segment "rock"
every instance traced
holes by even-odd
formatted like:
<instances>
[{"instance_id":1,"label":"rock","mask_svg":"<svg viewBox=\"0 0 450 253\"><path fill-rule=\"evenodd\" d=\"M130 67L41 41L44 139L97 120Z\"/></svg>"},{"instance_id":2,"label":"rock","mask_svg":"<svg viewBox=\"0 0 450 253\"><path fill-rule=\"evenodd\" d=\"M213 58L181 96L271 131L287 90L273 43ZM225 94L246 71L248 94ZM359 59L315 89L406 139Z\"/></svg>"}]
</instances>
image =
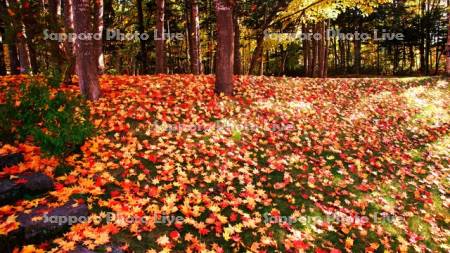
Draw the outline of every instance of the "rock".
<instances>
[{"instance_id":1,"label":"rock","mask_svg":"<svg viewBox=\"0 0 450 253\"><path fill-rule=\"evenodd\" d=\"M75 250L74 250L69 253L93 253L102 252L106 252L108 251L101 250L103 251L93 251L89 250L86 248L81 246L77 246ZM111 251L109 251L109 253L124 253L124 251L118 247L114 246L113 246L107 245L109 246L104 246L101 248L111 247Z\"/></svg>"},{"instance_id":2,"label":"rock","mask_svg":"<svg viewBox=\"0 0 450 253\"><path fill-rule=\"evenodd\" d=\"M18 164L24 161L24 155L20 153L14 153L16 154L12 154L4 155L0 156L0 170L2 170L6 167L10 167Z\"/></svg>"},{"instance_id":3,"label":"rock","mask_svg":"<svg viewBox=\"0 0 450 253\"><path fill-rule=\"evenodd\" d=\"M5 236L0 236L0 249L5 250L4 252L9 252L16 246L27 244L37 244L48 241L55 237L59 236L68 231L71 225L87 220L88 214L89 214L87 206L84 204L78 204L74 201L70 201L64 205L56 208L50 208L46 206L39 206L26 213L25 212L18 214L16 219L20 224L18 229L9 233Z\"/></svg>"},{"instance_id":4,"label":"rock","mask_svg":"<svg viewBox=\"0 0 450 253\"><path fill-rule=\"evenodd\" d=\"M3 205L11 203L23 198L26 195L38 195L49 191L53 189L54 185L52 179L45 174L39 173L26 172L21 174L17 175L18 178L14 179L6 179L0 180L0 205Z\"/></svg>"}]
</instances>

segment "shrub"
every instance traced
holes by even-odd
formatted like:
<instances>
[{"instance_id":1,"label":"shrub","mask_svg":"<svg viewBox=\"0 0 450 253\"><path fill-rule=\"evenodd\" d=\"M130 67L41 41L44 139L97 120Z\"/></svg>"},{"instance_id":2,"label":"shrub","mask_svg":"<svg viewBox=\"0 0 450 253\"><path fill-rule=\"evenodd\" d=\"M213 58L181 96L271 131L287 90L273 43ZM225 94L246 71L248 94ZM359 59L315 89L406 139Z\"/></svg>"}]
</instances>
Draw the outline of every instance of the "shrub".
<instances>
[{"instance_id":1,"label":"shrub","mask_svg":"<svg viewBox=\"0 0 450 253\"><path fill-rule=\"evenodd\" d=\"M51 87L58 88L63 80L63 73L57 68L52 68L48 70L44 73L44 75L45 77L49 86Z\"/></svg>"},{"instance_id":2,"label":"shrub","mask_svg":"<svg viewBox=\"0 0 450 253\"><path fill-rule=\"evenodd\" d=\"M16 104L12 95L8 98L4 109L9 116L9 121L14 123L11 132L16 132L18 138L22 140L31 135L36 144L40 146L45 153L58 156L65 156L74 151L82 145L87 138L91 137L94 133L94 129L93 125L89 120L90 111L85 101L79 96L66 92L59 91L55 94L51 94L49 87L44 84L35 81L28 85L21 85L20 92Z\"/></svg>"}]
</instances>

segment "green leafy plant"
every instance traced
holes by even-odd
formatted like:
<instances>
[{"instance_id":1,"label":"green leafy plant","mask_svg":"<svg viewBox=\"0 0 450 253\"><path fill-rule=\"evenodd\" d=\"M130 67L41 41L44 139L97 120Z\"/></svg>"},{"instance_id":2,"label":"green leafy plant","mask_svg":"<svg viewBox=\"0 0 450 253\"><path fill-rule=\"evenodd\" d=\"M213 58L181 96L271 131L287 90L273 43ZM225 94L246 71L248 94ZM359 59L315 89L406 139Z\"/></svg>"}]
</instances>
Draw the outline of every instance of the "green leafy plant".
<instances>
[{"instance_id":1,"label":"green leafy plant","mask_svg":"<svg viewBox=\"0 0 450 253\"><path fill-rule=\"evenodd\" d=\"M4 128L11 128L10 132L15 132L21 141L30 136L31 136L36 144L40 146L45 153L62 157L71 153L81 146L87 138L91 137L94 133L94 126L89 120L90 111L84 100L78 95L67 92L59 91L53 94L48 86L34 80L30 85L21 85L20 92L16 103L13 99L15 96L11 95L3 109L8 116L8 122L16 122Z\"/></svg>"},{"instance_id":2,"label":"green leafy plant","mask_svg":"<svg viewBox=\"0 0 450 253\"><path fill-rule=\"evenodd\" d=\"M63 79L63 74L60 69L54 68L53 68L48 70L44 73L45 77L47 80L48 85L55 88L59 87Z\"/></svg>"}]
</instances>

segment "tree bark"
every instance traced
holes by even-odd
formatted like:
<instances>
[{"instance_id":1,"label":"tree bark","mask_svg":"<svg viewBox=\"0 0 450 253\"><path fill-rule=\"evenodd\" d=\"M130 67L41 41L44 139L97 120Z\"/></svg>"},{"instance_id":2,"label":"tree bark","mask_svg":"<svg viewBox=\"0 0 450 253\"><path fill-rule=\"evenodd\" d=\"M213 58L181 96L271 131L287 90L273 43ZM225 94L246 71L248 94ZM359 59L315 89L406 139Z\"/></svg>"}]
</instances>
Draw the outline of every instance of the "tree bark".
<instances>
[{"instance_id":1,"label":"tree bark","mask_svg":"<svg viewBox=\"0 0 450 253\"><path fill-rule=\"evenodd\" d=\"M309 53L310 49L309 46L310 42L308 39L304 39L303 41L302 39L303 47L303 56L304 74L305 76L309 76L310 74L309 70L310 68L309 66L310 62ZM310 31L308 31L308 27L307 25L303 25L302 29L302 33L305 34L306 34Z\"/></svg>"},{"instance_id":2,"label":"tree bark","mask_svg":"<svg viewBox=\"0 0 450 253\"><path fill-rule=\"evenodd\" d=\"M156 72L159 73L166 73L166 64L165 35L164 29L165 15L165 0L156 0L157 5L156 16L156 36L157 34L156 43Z\"/></svg>"},{"instance_id":3,"label":"tree bark","mask_svg":"<svg viewBox=\"0 0 450 253\"><path fill-rule=\"evenodd\" d=\"M4 55L5 56L3 44L3 40L0 40L0 75L2 75L2 76L7 74L6 67L5 59ZM0 36L4 37L4 33L2 32L1 31Z\"/></svg>"},{"instance_id":4,"label":"tree bark","mask_svg":"<svg viewBox=\"0 0 450 253\"><path fill-rule=\"evenodd\" d=\"M12 75L15 75L20 74L20 64L18 59L17 48L16 40L17 39L13 38L8 46L10 64L10 71Z\"/></svg>"},{"instance_id":5,"label":"tree bark","mask_svg":"<svg viewBox=\"0 0 450 253\"><path fill-rule=\"evenodd\" d=\"M446 72L447 76L450 76L450 1L447 1L447 20L448 24L447 37L447 42L446 59Z\"/></svg>"},{"instance_id":6,"label":"tree bark","mask_svg":"<svg viewBox=\"0 0 450 253\"><path fill-rule=\"evenodd\" d=\"M96 57L98 62L98 73L101 74L104 72L105 67L104 63L103 44L103 36L104 20L103 22L104 7L103 0L95 0L94 3L94 27L95 33L100 34L99 38L95 39L94 41L94 45L96 53Z\"/></svg>"},{"instance_id":7,"label":"tree bark","mask_svg":"<svg viewBox=\"0 0 450 253\"><path fill-rule=\"evenodd\" d=\"M355 39L354 42L354 56L355 54L354 61L354 73L358 75L360 74L361 68L361 40L359 39ZM358 17L358 32L361 33L361 22Z\"/></svg>"},{"instance_id":8,"label":"tree bark","mask_svg":"<svg viewBox=\"0 0 450 253\"><path fill-rule=\"evenodd\" d=\"M264 33L259 31L256 40L256 47L252 54L250 66L248 73L251 74L260 74L261 70L262 61L263 61ZM259 67L258 68L258 69L255 68Z\"/></svg>"},{"instance_id":9,"label":"tree bark","mask_svg":"<svg viewBox=\"0 0 450 253\"><path fill-rule=\"evenodd\" d=\"M76 40L75 46L76 62L76 69L79 79L79 86L82 94L89 99L93 100L97 100L101 95L98 78L98 52L94 45L94 41L90 40ZM89 18L92 11L89 0L77 0L73 2L74 29L76 34L88 33L92 33L98 30L98 28L93 27L94 21Z\"/></svg>"},{"instance_id":10,"label":"tree bark","mask_svg":"<svg viewBox=\"0 0 450 253\"><path fill-rule=\"evenodd\" d=\"M238 11L235 9L233 13L234 34L234 74L237 75L241 75L242 71L241 54L240 34L239 15Z\"/></svg>"},{"instance_id":11,"label":"tree bark","mask_svg":"<svg viewBox=\"0 0 450 253\"><path fill-rule=\"evenodd\" d=\"M74 45L73 41L67 40L64 42L65 58L67 63L63 72L63 82L67 84L72 84L72 77L75 73L76 59L74 53ZM72 9L72 0L63 0L64 10L64 29L66 33L70 33L74 32L73 14Z\"/></svg>"},{"instance_id":12,"label":"tree bark","mask_svg":"<svg viewBox=\"0 0 450 253\"><path fill-rule=\"evenodd\" d=\"M60 29L58 17L58 10L60 7L60 1L56 0L49 0L48 3L48 13L49 11L47 22L48 22L49 32L52 33L59 33ZM62 53L59 46L59 42L56 40L49 40L48 42L50 45L50 56L51 64L52 68L53 68L61 72L62 71L61 67L63 64L63 60Z\"/></svg>"},{"instance_id":13,"label":"tree bark","mask_svg":"<svg viewBox=\"0 0 450 253\"><path fill-rule=\"evenodd\" d=\"M139 59L142 65L142 70L145 75L147 72L148 67L147 58L147 50L146 41L144 40L140 40L140 48ZM138 31L141 35L145 32L144 21L143 9L142 4L142 0L137 0L138 23Z\"/></svg>"},{"instance_id":14,"label":"tree bark","mask_svg":"<svg viewBox=\"0 0 450 253\"><path fill-rule=\"evenodd\" d=\"M313 54L312 56L311 71L312 77L317 77L318 73L319 51L319 41L313 38L312 41L312 50ZM316 34L318 31L318 24L316 23L314 24L313 25L313 34Z\"/></svg>"},{"instance_id":15,"label":"tree bark","mask_svg":"<svg viewBox=\"0 0 450 253\"><path fill-rule=\"evenodd\" d=\"M200 49L200 34L199 13L197 0L188 0L189 18L188 26L189 40L189 49L190 59L191 73L198 76L201 72Z\"/></svg>"},{"instance_id":16,"label":"tree bark","mask_svg":"<svg viewBox=\"0 0 450 253\"><path fill-rule=\"evenodd\" d=\"M233 19L233 10L234 0L215 0L215 8L217 20L217 51L216 74L215 92L219 94L222 93L226 95L232 95L233 91L233 77L234 55L234 42Z\"/></svg>"},{"instance_id":17,"label":"tree bark","mask_svg":"<svg viewBox=\"0 0 450 253\"><path fill-rule=\"evenodd\" d=\"M17 44L19 56L20 70L21 73L27 73L31 72L31 65L28 47L27 45L25 36L22 30L22 33L18 33L17 38Z\"/></svg>"}]
</instances>

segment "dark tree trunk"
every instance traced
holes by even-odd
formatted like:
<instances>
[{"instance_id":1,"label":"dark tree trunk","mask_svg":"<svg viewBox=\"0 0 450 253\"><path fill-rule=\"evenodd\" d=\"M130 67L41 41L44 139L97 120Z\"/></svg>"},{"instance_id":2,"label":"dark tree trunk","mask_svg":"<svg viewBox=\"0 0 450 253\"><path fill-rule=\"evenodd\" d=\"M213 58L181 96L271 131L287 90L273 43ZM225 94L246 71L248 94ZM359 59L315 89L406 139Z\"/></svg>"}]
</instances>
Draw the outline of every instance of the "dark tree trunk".
<instances>
[{"instance_id":1,"label":"dark tree trunk","mask_svg":"<svg viewBox=\"0 0 450 253\"><path fill-rule=\"evenodd\" d=\"M19 33L17 36L17 44L19 56L20 70L21 73L27 73L31 72L31 68L30 57L28 47L23 33Z\"/></svg>"},{"instance_id":2,"label":"dark tree trunk","mask_svg":"<svg viewBox=\"0 0 450 253\"><path fill-rule=\"evenodd\" d=\"M303 56L304 74L305 76L309 76L310 75L309 68L310 60L309 56L310 46L309 47L310 42L308 39L304 39L303 41L302 39L303 47ZM306 34L310 31L308 31L308 27L307 25L303 25L302 30L303 33Z\"/></svg>"},{"instance_id":3,"label":"dark tree trunk","mask_svg":"<svg viewBox=\"0 0 450 253\"><path fill-rule=\"evenodd\" d=\"M74 44L72 41L66 40L64 43L65 56L66 62L65 68L63 72L63 82L67 84L72 84L72 76L74 75L75 71L76 59L74 53ZM63 0L64 10L64 28L66 33L70 33L74 32L73 16L72 7L72 0Z\"/></svg>"},{"instance_id":4,"label":"dark tree trunk","mask_svg":"<svg viewBox=\"0 0 450 253\"><path fill-rule=\"evenodd\" d=\"M101 95L98 78L98 52L94 45L94 41L90 40L76 40L76 46L75 50L76 58L76 69L79 79L79 86L82 94L89 99L93 100L97 100ZM73 12L75 33L79 34L86 33L92 33L98 30L98 27L92 27L95 23L92 19L88 18L93 11L90 5L90 0L77 0L73 2Z\"/></svg>"},{"instance_id":5,"label":"dark tree trunk","mask_svg":"<svg viewBox=\"0 0 450 253\"><path fill-rule=\"evenodd\" d=\"M159 73L166 73L166 60L165 37L164 27L165 17L165 0L156 0L157 5L156 16L156 36L157 34L156 43L156 72Z\"/></svg>"},{"instance_id":6,"label":"dark tree trunk","mask_svg":"<svg viewBox=\"0 0 450 253\"><path fill-rule=\"evenodd\" d=\"M241 56L240 48L241 50L240 37L240 33L239 16L239 12L235 9L233 14L234 34L234 74L237 75L241 75L242 71Z\"/></svg>"},{"instance_id":7,"label":"dark tree trunk","mask_svg":"<svg viewBox=\"0 0 450 253\"><path fill-rule=\"evenodd\" d=\"M409 61L410 63L409 68L409 72L412 73L415 66L414 48L414 47L411 43L409 46Z\"/></svg>"},{"instance_id":8,"label":"dark tree trunk","mask_svg":"<svg viewBox=\"0 0 450 253\"><path fill-rule=\"evenodd\" d=\"M104 72L105 67L104 63L103 46L103 32L104 24L103 17L104 9L103 0L95 0L94 3L94 27L95 33L99 34L101 38L94 40L94 45L96 53L96 58L98 62L98 73L101 74Z\"/></svg>"},{"instance_id":9,"label":"dark tree trunk","mask_svg":"<svg viewBox=\"0 0 450 253\"><path fill-rule=\"evenodd\" d=\"M0 40L0 75L6 75L7 73L6 68L6 64L4 60L5 59L5 55L3 45L3 40ZM0 33L0 36L4 37L4 32Z\"/></svg>"},{"instance_id":10,"label":"dark tree trunk","mask_svg":"<svg viewBox=\"0 0 450 253\"><path fill-rule=\"evenodd\" d=\"M326 23L327 22L323 21L319 23L319 31L321 35L321 37L319 43L319 71L318 76L322 78L326 76L327 60L327 53L328 53L327 49L328 43L327 45L326 32Z\"/></svg>"},{"instance_id":11,"label":"dark tree trunk","mask_svg":"<svg viewBox=\"0 0 450 253\"><path fill-rule=\"evenodd\" d=\"M262 64L263 58L263 48L264 38L264 34L263 32L259 32L256 39L256 47L252 55L251 60L250 67L248 73L249 74L258 74L262 71L260 69ZM258 69L255 68L259 67L258 68Z\"/></svg>"},{"instance_id":12,"label":"dark tree trunk","mask_svg":"<svg viewBox=\"0 0 450 253\"><path fill-rule=\"evenodd\" d=\"M355 39L354 42L354 56L355 54L354 61L354 73L358 75L360 74L361 68L361 40L359 39ZM361 32L360 25L358 31L359 32Z\"/></svg>"},{"instance_id":13,"label":"dark tree trunk","mask_svg":"<svg viewBox=\"0 0 450 253\"><path fill-rule=\"evenodd\" d=\"M15 38L13 38L10 43L8 49L10 64L10 70L12 75L15 75L20 74L20 64L18 58L17 49L15 41Z\"/></svg>"},{"instance_id":14,"label":"dark tree trunk","mask_svg":"<svg viewBox=\"0 0 450 253\"><path fill-rule=\"evenodd\" d=\"M146 40L140 40L140 48L139 59L142 65L142 70L144 74L146 74L148 69L147 56L147 51ZM137 0L138 23L138 32L141 34L145 33L144 21L144 17L142 4L142 0Z\"/></svg>"},{"instance_id":15,"label":"dark tree trunk","mask_svg":"<svg viewBox=\"0 0 450 253\"><path fill-rule=\"evenodd\" d=\"M312 49L313 53L311 66L312 68L312 72L311 70L312 77L317 77L318 73L319 51L319 41L313 38L312 41ZM313 34L319 33L318 32L318 24L316 23L314 24L313 25Z\"/></svg>"},{"instance_id":16,"label":"dark tree trunk","mask_svg":"<svg viewBox=\"0 0 450 253\"><path fill-rule=\"evenodd\" d=\"M448 0L447 3L447 21L448 25L447 36L446 61L446 72L447 76L450 76L450 1Z\"/></svg>"},{"instance_id":17,"label":"dark tree trunk","mask_svg":"<svg viewBox=\"0 0 450 253\"><path fill-rule=\"evenodd\" d=\"M39 29L37 26L38 22L37 22L35 14L31 11L29 12L24 12L22 17L26 35L26 41L27 47L29 51L29 55L31 67L33 73L37 73L39 69L37 58L37 54L36 52L34 39L36 34ZM34 8L38 8L37 12L38 10L39 12L39 7L32 7Z\"/></svg>"},{"instance_id":18,"label":"dark tree trunk","mask_svg":"<svg viewBox=\"0 0 450 253\"><path fill-rule=\"evenodd\" d=\"M215 8L217 20L217 51L216 74L215 92L219 94L223 93L226 95L232 95L233 91L233 76L234 54L234 42L233 19L233 9L234 1L230 0L215 0Z\"/></svg>"},{"instance_id":19,"label":"dark tree trunk","mask_svg":"<svg viewBox=\"0 0 450 253\"><path fill-rule=\"evenodd\" d=\"M189 37L189 49L190 59L191 73L198 76L201 72L200 49L200 34L199 13L197 0L188 0L189 14L189 23L188 27Z\"/></svg>"},{"instance_id":20,"label":"dark tree trunk","mask_svg":"<svg viewBox=\"0 0 450 253\"><path fill-rule=\"evenodd\" d=\"M323 67L324 53L323 49L324 47L324 43L323 38L320 38L317 42L317 49L318 51L317 56L318 54L317 61L317 77L323 77L323 71L324 71ZM323 22L319 22L318 24L317 22L317 30L316 32L322 36Z\"/></svg>"},{"instance_id":21,"label":"dark tree trunk","mask_svg":"<svg viewBox=\"0 0 450 253\"><path fill-rule=\"evenodd\" d=\"M59 33L60 29L58 17L58 10L60 7L60 1L56 0L49 0L48 3L48 13L49 11L47 23L48 21L49 31L51 33ZM56 40L49 40L50 48L50 54L51 64L52 68L53 68L61 72L61 67L63 64L63 60L62 53L59 46L59 42Z\"/></svg>"},{"instance_id":22,"label":"dark tree trunk","mask_svg":"<svg viewBox=\"0 0 450 253\"><path fill-rule=\"evenodd\" d=\"M427 33L425 40L425 74L428 75L429 75L430 65L430 56L431 42L430 40L428 30Z\"/></svg>"},{"instance_id":23,"label":"dark tree trunk","mask_svg":"<svg viewBox=\"0 0 450 253\"><path fill-rule=\"evenodd\" d=\"M340 55L340 66L341 72L346 73L346 61L347 63L345 52L346 52L345 47L345 40L339 39L338 39Z\"/></svg>"}]
</instances>

